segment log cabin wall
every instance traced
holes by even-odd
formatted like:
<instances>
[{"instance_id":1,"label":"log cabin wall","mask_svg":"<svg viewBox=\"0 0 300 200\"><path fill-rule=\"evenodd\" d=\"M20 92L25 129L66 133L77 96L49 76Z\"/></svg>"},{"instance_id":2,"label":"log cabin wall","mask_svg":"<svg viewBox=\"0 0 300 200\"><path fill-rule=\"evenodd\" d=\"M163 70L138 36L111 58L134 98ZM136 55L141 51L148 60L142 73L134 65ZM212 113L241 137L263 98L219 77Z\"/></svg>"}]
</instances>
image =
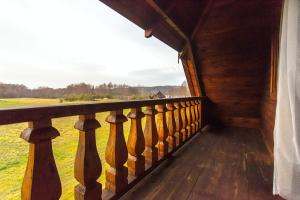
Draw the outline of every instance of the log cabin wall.
<instances>
[{"instance_id":1,"label":"log cabin wall","mask_svg":"<svg viewBox=\"0 0 300 200\"><path fill-rule=\"evenodd\" d=\"M260 128L261 102L264 96L264 88L266 69L269 63L270 33L272 18L272 10L278 1L270 1L252 0L250 1L215 1L212 7L192 41L196 51L197 59L206 93L214 106L214 113L216 117L212 122L219 122L223 125ZM266 106L264 109L271 112L273 104L266 101Z\"/></svg>"},{"instance_id":2,"label":"log cabin wall","mask_svg":"<svg viewBox=\"0 0 300 200\"><path fill-rule=\"evenodd\" d=\"M278 61L279 46L280 24L281 14L282 8L282 4L278 3L276 7L272 10L273 20L271 24L271 35L269 41L270 46L269 51L269 62L265 69L264 76L265 76L264 85L264 90L262 99L261 104L261 124L260 129L267 147L270 153L273 154L274 141L273 137L274 137L273 133L274 127L276 109L277 97L277 81L278 73L277 75Z\"/></svg>"}]
</instances>

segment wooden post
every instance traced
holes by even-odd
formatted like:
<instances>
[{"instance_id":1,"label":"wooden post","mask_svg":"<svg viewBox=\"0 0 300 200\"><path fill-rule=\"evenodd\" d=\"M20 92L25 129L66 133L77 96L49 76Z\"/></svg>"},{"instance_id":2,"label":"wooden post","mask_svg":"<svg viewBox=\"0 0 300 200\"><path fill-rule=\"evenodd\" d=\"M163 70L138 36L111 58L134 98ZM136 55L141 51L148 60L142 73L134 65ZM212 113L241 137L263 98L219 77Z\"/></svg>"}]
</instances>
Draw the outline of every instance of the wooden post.
<instances>
[{"instance_id":1,"label":"wooden post","mask_svg":"<svg viewBox=\"0 0 300 200\"><path fill-rule=\"evenodd\" d=\"M51 119L46 119L37 121L29 122L28 126L29 127L22 132L20 137L29 143L29 152L27 166L24 177L22 186L21 199L24 200L58 200L61 195L61 185L60 180L54 158L53 154L52 145L52 141L55 137L59 136L59 132L52 126Z\"/></svg>"},{"instance_id":2,"label":"wooden post","mask_svg":"<svg viewBox=\"0 0 300 200\"><path fill-rule=\"evenodd\" d=\"M76 179L80 184L75 187L75 200L86 200L101 199L102 189L102 185L96 181L100 177L102 170L101 162L99 156L96 145L95 130L101 126L99 122L95 118L95 114L88 115L80 115L78 120L75 125L75 129L79 130L79 141L75 161L74 171Z\"/></svg>"},{"instance_id":3,"label":"wooden post","mask_svg":"<svg viewBox=\"0 0 300 200\"><path fill-rule=\"evenodd\" d=\"M159 159L163 158L164 157L168 154L168 144L166 140L168 136L168 130L166 122L166 114L167 110L165 105L164 104L162 105L157 105L157 108L156 108L158 112L156 120L158 135L158 145Z\"/></svg>"},{"instance_id":4,"label":"wooden post","mask_svg":"<svg viewBox=\"0 0 300 200\"><path fill-rule=\"evenodd\" d=\"M181 110L181 106L179 102L175 102L174 105L175 109L174 111L174 115L176 126L175 136L176 140L176 147L179 147L183 142L183 133L181 132L182 130L182 119L180 111Z\"/></svg>"},{"instance_id":5,"label":"wooden post","mask_svg":"<svg viewBox=\"0 0 300 200\"><path fill-rule=\"evenodd\" d=\"M187 139L188 132L187 127L187 123L186 108L186 103L184 102L180 102L181 107L180 111L182 122L182 130L181 128L182 138L182 139L184 143Z\"/></svg>"},{"instance_id":6,"label":"wooden post","mask_svg":"<svg viewBox=\"0 0 300 200\"><path fill-rule=\"evenodd\" d=\"M167 106L168 111L167 114L167 125L169 132L167 139L168 142L169 152L173 152L171 151L175 150L176 144L176 140L174 135L175 135L176 126L174 116L174 107L172 103L167 104Z\"/></svg>"},{"instance_id":7,"label":"wooden post","mask_svg":"<svg viewBox=\"0 0 300 200\"><path fill-rule=\"evenodd\" d=\"M187 127L186 125L187 132L187 136L188 140L190 138L192 133L191 124L191 107L190 107L191 105L189 101L187 101L186 104L186 121L187 125L186 123Z\"/></svg>"},{"instance_id":8,"label":"wooden post","mask_svg":"<svg viewBox=\"0 0 300 200\"><path fill-rule=\"evenodd\" d=\"M137 177L145 171L145 157L141 154L144 152L145 146L145 141L143 133L141 120L145 115L141 110L141 108L132 108L130 113L126 116L131 119L130 133L129 134L127 144L128 153L129 153L127 164L128 168L128 171L129 175Z\"/></svg>"},{"instance_id":9,"label":"wooden post","mask_svg":"<svg viewBox=\"0 0 300 200\"><path fill-rule=\"evenodd\" d=\"M155 121L155 116L157 113L156 109L155 111L155 106L148 106L145 112L146 118L146 123L144 131L145 141L145 148L144 155L146 160L146 164L150 166L153 166L158 160L158 150L156 146L158 142L158 136L157 129Z\"/></svg>"},{"instance_id":10,"label":"wooden post","mask_svg":"<svg viewBox=\"0 0 300 200\"><path fill-rule=\"evenodd\" d=\"M198 107L198 112L199 116L198 120L199 124L199 128L201 131L203 121L201 120L203 120L202 111L202 101L200 100L198 100L198 104L199 102Z\"/></svg>"},{"instance_id":11,"label":"wooden post","mask_svg":"<svg viewBox=\"0 0 300 200\"><path fill-rule=\"evenodd\" d=\"M195 125L196 134L199 130L199 125L198 118L199 120L198 106L199 105L197 100L194 101L195 106L194 104L195 119L195 123L194 121Z\"/></svg>"},{"instance_id":12,"label":"wooden post","mask_svg":"<svg viewBox=\"0 0 300 200\"><path fill-rule=\"evenodd\" d=\"M127 177L128 175L128 169L124 165L128 157L128 153L124 136L123 123L128 120L123 114L122 109L117 111L111 111L109 116L106 118L106 122L110 123L110 131L108 140L105 153L105 158L107 162L110 166L106 171L106 189L107 189L116 194L121 192L127 187L128 183Z\"/></svg>"},{"instance_id":13,"label":"wooden post","mask_svg":"<svg viewBox=\"0 0 300 200\"><path fill-rule=\"evenodd\" d=\"M191 119L191 125L192 135L195 135L196 131L195 118L195 105L194 101L190 101L191 105L190 107Z\"/></svg>"}]
</instances>

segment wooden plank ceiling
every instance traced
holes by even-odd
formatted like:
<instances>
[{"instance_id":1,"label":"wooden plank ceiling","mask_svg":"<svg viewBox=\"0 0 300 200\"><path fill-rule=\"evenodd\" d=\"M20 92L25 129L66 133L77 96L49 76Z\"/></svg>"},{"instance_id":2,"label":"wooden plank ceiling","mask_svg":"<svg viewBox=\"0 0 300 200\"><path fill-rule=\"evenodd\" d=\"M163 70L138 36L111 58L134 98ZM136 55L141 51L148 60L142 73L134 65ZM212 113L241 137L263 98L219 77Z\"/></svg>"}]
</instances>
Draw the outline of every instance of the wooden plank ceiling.
<instances>
[{"instance_id":1,"label":"wooden plank ceiling","mask_svg":"<svg viewBox=\"0 0 300 200\"><path fill-rule=\"evenodd\" d=\"M151 28L154 36L167 44L179 52L185 49L188 55L187 63L184 67L189 84L193 94L200 95L206 95L210 99L213 106L211 112L219 121L229 125L259 127L260 106L264 85L265 73L266 69L269 64L271 24L274 16L274 8L281 4L281 0L171 0L122 0L118 1L114 0L100 0L145 30ZM195 92L199 86L201 92ZM197 80L197 84L193 83Z\"/></svg>"}]
</instances>

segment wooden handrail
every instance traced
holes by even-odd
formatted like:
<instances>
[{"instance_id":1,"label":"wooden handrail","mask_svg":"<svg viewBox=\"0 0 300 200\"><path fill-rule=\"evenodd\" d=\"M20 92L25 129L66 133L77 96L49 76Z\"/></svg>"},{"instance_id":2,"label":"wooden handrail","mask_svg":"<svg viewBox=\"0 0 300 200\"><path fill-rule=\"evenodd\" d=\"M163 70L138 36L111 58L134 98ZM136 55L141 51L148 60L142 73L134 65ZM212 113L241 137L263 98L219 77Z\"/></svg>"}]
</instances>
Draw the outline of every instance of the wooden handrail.
<instances>
[{"instance_id":1,"label":"wooden handrail","mask_svg":"<svg viewBox=\"0 0 300 200\"><path fill-rule=\"evenodd\" d=\"M165 98L167 99L144 100L124 101L118 102L96 103L77 104L61 105L46 106L26 107L8 108L0 109L0 125L12 124L16 123L34 121L42 119L42 118L47 119L65 117L79 115L86 115L94 113L116 110L132 108L150 106L154 105L171 103L184 101L188 98ZM201 99L201 97L188 97L189 100Z\"/></svg>"},{"instance_id":2,"label":"wooden handrail","mask_svg":"<svg viewBox=\"0 0 300 200\"><path fill-rule=\"evenodd\" d=\"M61 197L61 185L52 150L52 140L61 134L52 126L51 119L56 118L78 115L79 119L73 127L79 131L78 149L75 158L74 172L75 179L79 182L74 191L74 198L78 200L85 200L102 199L115 199L121 196L178 149L201 129L202 110L201 97L189 97L185 98L176 98L153 100L119 102L53 106L22 108L0 109L0 125L24 122L28 122L28 127L22 132L21 137L29 143L29 155L22 186L22 200L33 199L55 200ZM109 136L105 152L105 158L110 167L105 170L106 179L105 190L97 180L102 172L101 161L97 151L96 144L95 129L102 127L95 117L96 113L110 111L105 121L110 124ZM129 118L131 122L130 131L127 144L124 137L123 123ZM132 108L127 117L123 113L123 109ZM143 129L141 119L146 116L146 123ZM144 113L142 107L147 107Z\"/></svg>"}]
</instances>

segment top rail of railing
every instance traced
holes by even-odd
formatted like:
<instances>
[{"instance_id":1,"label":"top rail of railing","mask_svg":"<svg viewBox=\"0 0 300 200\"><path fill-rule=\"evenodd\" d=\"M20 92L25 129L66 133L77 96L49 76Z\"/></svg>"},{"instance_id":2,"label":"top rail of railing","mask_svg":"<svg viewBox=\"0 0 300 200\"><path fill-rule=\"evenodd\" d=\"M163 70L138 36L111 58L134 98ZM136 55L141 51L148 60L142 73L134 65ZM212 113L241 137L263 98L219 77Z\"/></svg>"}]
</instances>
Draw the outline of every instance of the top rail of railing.
<instances>
[{"instance_id":1,"label":"top rail of railing","mask_svg":"<svg viewBox=\"0 0 300 200\"><path fill-rule=\"evenodd\" d=\"M36 121L42 119L47 119L65 117L70 116L90 114L94 113L110 111L131 108L149 106L163 104L193 100L201 100L203 97L185 97L183 98L169 98L149 100L144 100L122 101L118 102L96 103L75 104L61 105L44 106L30 107L22 107L8 108L0 109L0 125L19 123L23 122Z\"/></svg>"}]
</instances>

